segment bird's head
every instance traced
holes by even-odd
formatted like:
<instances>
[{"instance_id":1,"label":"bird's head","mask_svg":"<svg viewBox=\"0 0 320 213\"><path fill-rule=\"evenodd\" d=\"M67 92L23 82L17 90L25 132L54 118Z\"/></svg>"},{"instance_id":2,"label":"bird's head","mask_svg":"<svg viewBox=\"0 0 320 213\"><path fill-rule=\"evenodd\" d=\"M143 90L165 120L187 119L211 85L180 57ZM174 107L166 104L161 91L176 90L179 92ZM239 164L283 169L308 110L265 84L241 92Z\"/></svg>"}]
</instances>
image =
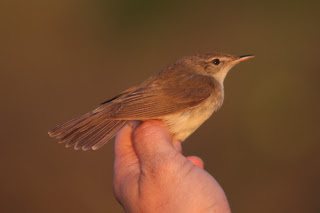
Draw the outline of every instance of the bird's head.
<instances>
[{"instance_id":1,"label":"bird's head","mask_svg":"<svg viewBox=\"0 0 320 213\"><path fill-rule=\"evenodd\" d=\"M185 65L190 66L192 69L197 71L197 73L214 77L219 83L223 84L223 82L228 72L232 67L240 62L250 59L254 57L253 55L249 55L239 56L240 57L225 54L217 53L207 53L203 54L199 54L181 59L184 61Z\"/></svg>"}]
</instances>

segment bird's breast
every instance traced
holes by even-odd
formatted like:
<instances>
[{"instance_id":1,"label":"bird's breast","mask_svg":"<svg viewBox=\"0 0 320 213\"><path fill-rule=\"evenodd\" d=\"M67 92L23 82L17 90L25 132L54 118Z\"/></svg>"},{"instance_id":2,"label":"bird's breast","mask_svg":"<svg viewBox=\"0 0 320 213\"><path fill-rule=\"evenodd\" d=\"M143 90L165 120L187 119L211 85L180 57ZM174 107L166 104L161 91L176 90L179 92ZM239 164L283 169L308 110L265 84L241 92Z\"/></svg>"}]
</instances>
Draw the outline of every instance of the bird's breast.
<instances>
[{"instance_id":1,"label":"bird's breast","mask_svg":"<svg viewBox=\"0 0 320 213\"><path fill-rule=\"evenodd\" d=\"M170 131L178 140L183 141L189 136L205 121L220 107L223 101L223 93L222 96L216 97L218 96L213 96L208 98L207 100L197 107L186 111L173 114L167 116L162 119L169 128Z\"/></svg>"}]
</instances>

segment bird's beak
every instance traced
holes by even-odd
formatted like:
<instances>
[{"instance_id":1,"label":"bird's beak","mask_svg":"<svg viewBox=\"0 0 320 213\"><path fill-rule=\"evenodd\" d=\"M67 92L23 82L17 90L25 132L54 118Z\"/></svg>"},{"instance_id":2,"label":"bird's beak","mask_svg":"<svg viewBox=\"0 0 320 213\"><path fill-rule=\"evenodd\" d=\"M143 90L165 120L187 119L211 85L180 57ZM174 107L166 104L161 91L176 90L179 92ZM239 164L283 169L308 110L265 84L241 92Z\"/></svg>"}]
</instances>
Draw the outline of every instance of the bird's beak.
<instances>
[{"instance_id":1,"label":"bird's beak","mask_svg":"<svg viewBox=\"0 0 320 213\"><path fill-rule=\"evenodd\" d=\"M229 65L233 66L239 63L240 62L245 61L254 57L254 55L242 55L244 56L234 57L236 58L232 61L228 63Z\"/></svg>"},{"instance_id":2,"label":"bird's beak","mask_svg":"<svg viewBox=\"0 0 320 213\"><path fill-rule=\"evenodd\" d=\"M256 56L253 55L242 55L244 56L240 56L236 58L236 59L231 62L232 64L236 64L240 62L245 61L254 57Z\"/></svg>"}]
</instances>

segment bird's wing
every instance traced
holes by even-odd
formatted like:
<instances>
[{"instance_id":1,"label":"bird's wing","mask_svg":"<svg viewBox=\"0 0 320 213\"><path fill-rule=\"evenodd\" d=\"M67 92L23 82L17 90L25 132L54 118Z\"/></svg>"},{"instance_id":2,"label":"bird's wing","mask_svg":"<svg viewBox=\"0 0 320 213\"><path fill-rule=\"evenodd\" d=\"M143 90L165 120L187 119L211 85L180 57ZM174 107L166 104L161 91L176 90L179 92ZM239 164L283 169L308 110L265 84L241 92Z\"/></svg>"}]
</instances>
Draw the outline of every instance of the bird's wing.
<instances>
[{"instance_id":1,"label":"bird's wing","mask_svg":"<svg viewBox=\"0 0 320 213\"><path fill-rule=\"evenodd\" d=\"M49 135L57 138L61 142L67 142L68 147L74 145L76 150L82 148L83 150L94 149L98 149L116 134L116 132L126 124L128 120L137 120L160 119L166 115L182 111L186 111L199 105L209 97L214 89L214 80L210 77L199 75L192 75L188 74L178 78L162 81L157 78L152 78L139 86L131 88L122 93L94 110L62 124L49 131Z\"/></svg>"},{"instance_id":2,"label":"bird's wing","mask_svg":"<svg viewBox=\"0 0 320 213\"><path fill-rule=\"evenodd\" d=\"M188 110L197 106L207 99L212 93L214 89L214 81L212 77L201 75L186 74L179 77L163 81L156 79L143 84L139 87L126 95L121 96L110 102L97 108L94 112L99 112L104 111L109 113L108 119L123 120L137 120L158 119L166 115L182 111Z\"/></svg>"},{"instance_id":3,"label":"bird's wing","mask_svg":"<svg viewBox=\"0 0 320 213\"><path fill-rule=\"evenodd\" d=\"M102 105L110 102L118 98L126 95L130 93L131 92L132 92L138 88L138 86L134 86L132 87L131 87L128 89L124 91L118 95L108 100L101 103L100 105Z\"/></svg>"}]
</instances>

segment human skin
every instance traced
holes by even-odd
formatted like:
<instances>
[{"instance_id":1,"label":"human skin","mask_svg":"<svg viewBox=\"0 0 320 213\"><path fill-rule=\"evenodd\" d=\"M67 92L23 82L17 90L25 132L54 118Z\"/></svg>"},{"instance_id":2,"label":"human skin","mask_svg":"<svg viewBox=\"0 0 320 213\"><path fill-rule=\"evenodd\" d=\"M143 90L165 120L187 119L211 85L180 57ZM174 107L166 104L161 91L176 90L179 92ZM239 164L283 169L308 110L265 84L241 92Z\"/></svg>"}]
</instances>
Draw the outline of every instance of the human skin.
<instances>
[{"instance_id":1,"label":"human skin","mask_svg":"<svg viewBox=\"0 0 320 213\"><path fill-rule=\"evenodd\" d=\"M123 128L117 135L115 145L114 180L114 195L126 211L134 213L139 212L148 213L167 212L165 213L214 212L221 213L230 212L229 204L224 192L221 187L211 175L203 169L203 163L201 159L197 157L186 157L182 155L180 142L174 139L169 133L165 125L161 121L151 120L141 124L133 122Z\"/></svg>"}]
</instances>

